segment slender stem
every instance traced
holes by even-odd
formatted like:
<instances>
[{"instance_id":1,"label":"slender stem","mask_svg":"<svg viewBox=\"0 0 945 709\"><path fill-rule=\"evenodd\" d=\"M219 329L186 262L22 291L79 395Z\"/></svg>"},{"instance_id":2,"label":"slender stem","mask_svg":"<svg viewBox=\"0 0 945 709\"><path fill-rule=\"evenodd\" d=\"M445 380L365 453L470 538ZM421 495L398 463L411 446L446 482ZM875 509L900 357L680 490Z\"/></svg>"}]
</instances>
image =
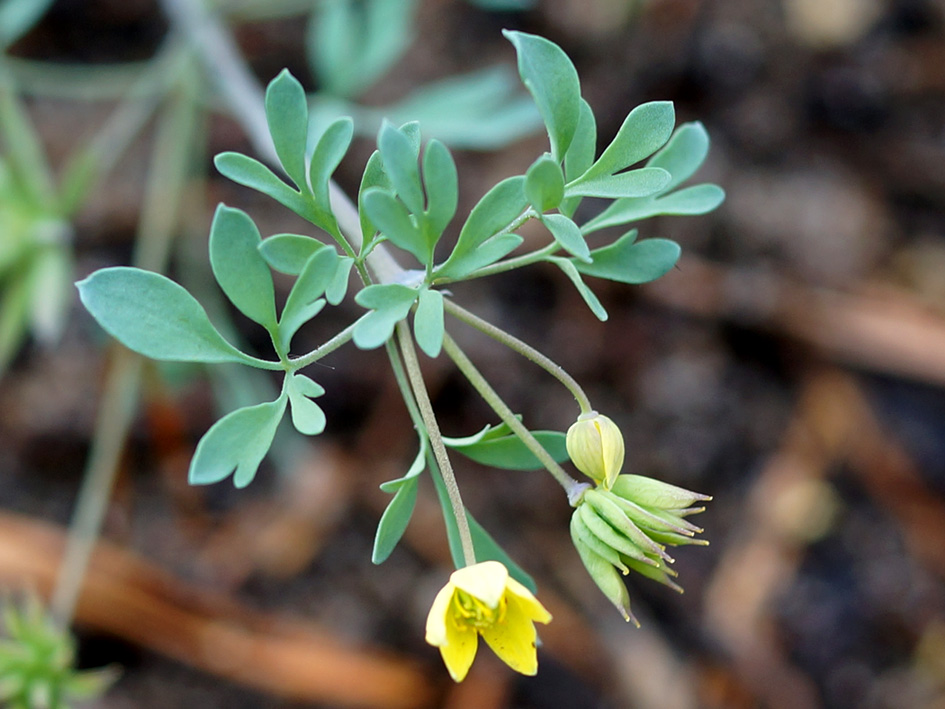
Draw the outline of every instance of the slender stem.
<instances>
[{"instance_id":1,"label":"slender stem","mask_svg":"<svg viewBox=\"0 0 945 709\"><path fill-rule=\"evenodd\" d=\"M306 354L293 359L289 358L288 363L293 370L304 368L334 351L352 339L356 327L359 321L371 313L365 313L358 320L351 324L314 350Z\"/></svg>"},{"instance_id":2,"label":"slender stem","mask_svg":"<svg viewBox=\"0 0 945 709\"><path fill-rule=\"evenodd\" d=\"M565 490L570 501L574 502L587 485L573 479L552 457L530 431L526 428L478 370L472 362L449 335L445 333L442 347L486 402L509 428L515 433Z\"/></svg>"},{"instance_id":3,"label":"slender stem","mask_svg":"<svg viewBox=\"0 0 945 709\"><path fill-rule=\"evenodd\" d=\"M578 404L582 413L589 413L593 408L587 395L575 379L558 364L536 349L507 332L456 304L451 299L444 299L445 310L458 319L500 342L541 367L554 377L566 388L571 392Z\"/></svg>"},{"instance_id":4,"label":"slender stem","mask_svg":"<svg viewBox=\"0 0 945 709\"><path fill-rule=\"evenodd\" d=\"M397 324L397 335L408 378L410 382L417 405L450 500L463 550L464 559L467 566L474 564L476 560L468 521L460 492L425 385L423 381L416 352L407 323L402 320Z\"/></svg>"},{"instance_id":5,"label":"slender stem","mask_svg":"<svg viewBox=\"0 0 945 709\"><path fill-rule=\"evenodd\" d=\"M557 242L552 242L544 247L535 251L489 265L474 271L470 274L463 277L463 280L470 280L476 278L498 274L536 263L541 261L561 248Z\"/></svg>"}]
</instances>

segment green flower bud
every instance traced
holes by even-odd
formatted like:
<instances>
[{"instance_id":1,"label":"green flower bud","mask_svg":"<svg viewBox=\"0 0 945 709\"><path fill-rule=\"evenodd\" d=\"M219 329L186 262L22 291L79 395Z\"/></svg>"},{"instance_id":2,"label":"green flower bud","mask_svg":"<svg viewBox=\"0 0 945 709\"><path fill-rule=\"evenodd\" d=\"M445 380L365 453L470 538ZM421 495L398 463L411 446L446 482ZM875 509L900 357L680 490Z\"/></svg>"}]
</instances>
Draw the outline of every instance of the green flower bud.
<instances>
[{"instance_id":1,"label":"green flower bud","mask_svg":"<svg viewBox=\"0 0 945 709\"><path fill-rule=\"evenodd\" d=\"M668 566L674 561L665 551L666 546L684 544L707 544L704 540L694 540L694 535L703 531L682 518L705 508L678 508L671 505L686 505L711 498L640 476L620 475L613 483L612 489L599 488L586 490L572 516L571 525L572 540L589 573L604 594L628 620L632 619L629 609L629 598L620 576L633 570L681 593L682 589L674 580L677 574Z\"/></svg>"},{"instance_id":2,"label":"green flower bud","mask_svg":"<svg viewBox=\"0 0 945 709\"><path fill-rule=\"evenodd\" d=\"M576 467L583 473L608 490L619 474L623 464L625 451L623 436L614 422L607 417L593 411L579 416L578 420L569 428L566 438L566 445L569 456Z\"/></svg>"}]
</instances>

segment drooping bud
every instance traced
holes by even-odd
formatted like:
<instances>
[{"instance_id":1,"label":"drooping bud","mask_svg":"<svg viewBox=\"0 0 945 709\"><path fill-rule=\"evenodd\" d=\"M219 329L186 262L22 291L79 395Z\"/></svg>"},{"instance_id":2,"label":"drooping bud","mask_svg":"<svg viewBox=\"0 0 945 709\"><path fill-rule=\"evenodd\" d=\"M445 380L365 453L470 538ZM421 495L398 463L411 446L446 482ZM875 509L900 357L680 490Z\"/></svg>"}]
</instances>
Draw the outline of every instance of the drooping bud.
<instances>
[{"instance_id":1,"label":"drooping bud","mask_svg":"<svg viewBox=\"0 0 945 709\"><path fill-rule=\"evenodd\" d=\"M619 573L627 574L632 570L682 593L682 589L674 580L677 574L670 566L675 561L666 551L666 547L684 544L708 544L703 540L693 538L702 530L684 519L686 515L700 511L704 508L677 508L672 505L687 505L710 498L640 476L620 475L609 490L600 487L585 491L571 519L571 537L587 570L603 593L617 608L626 619L636 622L629 610L629 597ZM642 493L635 499L633 491Z\"/></svg>"},{"instance_id":2,"label":"drooping bud","mask_svg":"<svg viewBox=\"0 0 945 709\"><path fill-rule=\"evenodd\" d=\"M566 438L566 446L570 459L580 471L600 484L606 489L610 488L619 474L623 465L625 450L623 437L619 429L611 419L593 411L579 416L578 420L569 428Z\"/></svg>"}]
</instances>

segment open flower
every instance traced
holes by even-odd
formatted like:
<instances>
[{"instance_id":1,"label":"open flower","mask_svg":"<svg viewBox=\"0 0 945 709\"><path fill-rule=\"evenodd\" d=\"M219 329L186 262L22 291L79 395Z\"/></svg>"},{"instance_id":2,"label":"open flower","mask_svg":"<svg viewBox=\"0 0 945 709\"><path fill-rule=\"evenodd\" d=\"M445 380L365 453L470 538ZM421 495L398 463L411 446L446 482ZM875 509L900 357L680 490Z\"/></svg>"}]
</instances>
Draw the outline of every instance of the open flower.
<instances>
[{"instance_id":1,"label":"open flower","mask_svg":"<svg viewBox=\"0 0 945 709\"><path fill-rule=\"evenodd\" d=\"M475 657L479 634L504 663L516 671L530 676L537 673L536 633L534 622L549 623L551 615L529 590L510 576L506 567L498 561L486 561L455 571L434 600L426 623L426 641L440 650L443 659L454 681L461 682L465 677Z\"/></svg>"}]
</instances>

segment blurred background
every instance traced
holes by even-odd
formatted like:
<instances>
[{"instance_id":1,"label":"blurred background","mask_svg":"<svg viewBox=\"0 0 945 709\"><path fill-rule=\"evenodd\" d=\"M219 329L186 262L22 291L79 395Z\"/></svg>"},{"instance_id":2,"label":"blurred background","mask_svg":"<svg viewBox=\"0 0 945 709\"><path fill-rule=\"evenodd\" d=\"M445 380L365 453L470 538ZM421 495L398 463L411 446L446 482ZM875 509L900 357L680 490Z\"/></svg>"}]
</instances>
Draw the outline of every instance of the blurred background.
<instances>
[{"instance_id":1,"label":"blurred background","mask_svg":"<svg viewBox=\"0 0 945 709\"><path fill-rule=\"evenodd\" d=\"M557 270L540 266L454 288L457 301L546 352L585 385L596 407L619 423L627 439L627 469L715 496L700 520L712 545L675 552L684 596L636 576L627 579L640 631L624 623L589 580L569 540L567 501L548 475L491 470L457 459L459 482L472 512L535 578L555 621L543 629L538 677L518 677L483 650L465 683L454 686L422 632L428 605L452 568L433 488L422 485L416 513L400 546L382 567L369 563L376 522L389 498L376 486L407 471L416 441L383 353L344 348L317 365L327 433L307 441L285 429L250 488L187 486L187 466L196 442L221 412L262 399L274 382L251 371L143 362L114 346L80 306L72 283L100 266L133 264L167 273L190 289L229 336L267 352L261 335L227 308L209 275L206 242L212 210L220 200L250 212L264 235L306 228L271 200L221 179L210 160L223 149L253 153L243 115L234 115L213 79L231 65L202 25L197 0L8 0L0 6L0 519L0 586L50 595L83 479L88 499L107 499L103 532L74 615L80 667L120 664L122 677L94 707L398 707L507 708L945 707L945 4L940 0L219 0L210 19L262 85L288 66L311 94L316 126L344 112L355 117L359 137L335 178L354 195L381 117L410 121L450 145L459 167L462 215L496 180L522 172L547 147L501 28L538 33L560 44L575 62L604 147L634 105L659 98L675 101L678 122L702 120L713 141L699 180L722 184L729 198L713 215L642 221L641 237L671 237L684 247L678 268L646 287L592 284L612 317L602 325ZM457 324L453 333L529 427L565 430L577 413L569 393L515 354ZM445 435L469 435L491 421L490 413L443 357L423 364ZM360 310L348 300L298 336L313 347L352 320Z\"/></svg>"}]
</instances>

